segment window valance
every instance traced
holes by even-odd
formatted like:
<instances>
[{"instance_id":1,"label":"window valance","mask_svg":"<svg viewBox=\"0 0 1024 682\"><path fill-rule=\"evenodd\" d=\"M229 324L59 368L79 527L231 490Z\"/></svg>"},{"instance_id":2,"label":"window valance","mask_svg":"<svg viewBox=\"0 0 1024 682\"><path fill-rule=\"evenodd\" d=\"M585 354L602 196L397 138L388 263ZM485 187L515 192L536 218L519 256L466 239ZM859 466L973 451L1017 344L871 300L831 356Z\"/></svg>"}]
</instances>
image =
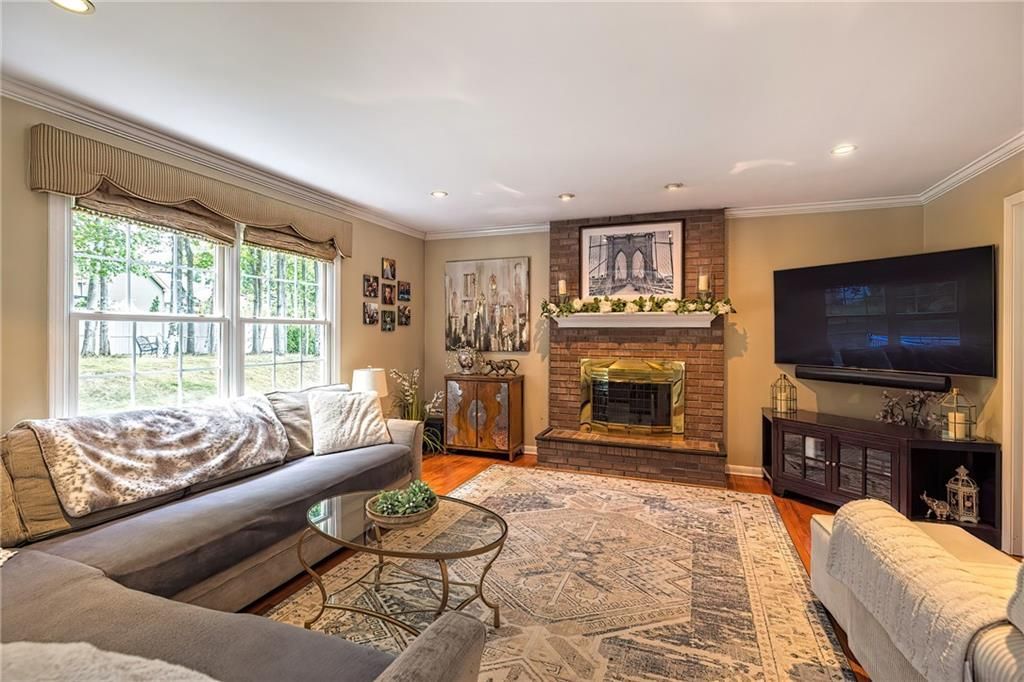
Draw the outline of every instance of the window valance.
<instances>
[{"instance_id":1,"label":"window valance","mask_svg":"<svg viewBox=\"0 0 1024 682\"><path fill-rule=\"evenodd\" d=\"M31 129L30 184L32 190L51 192L77 197L81 205L126 217L155 222L222 242L233 240L235 222L247 224L246 241L330 262L338 253L346 257L351 254L352 226L350 222L312 211L45 124L38 124ZM147 203L166 208L147 207Z\"/></svg>"}]
</instances>

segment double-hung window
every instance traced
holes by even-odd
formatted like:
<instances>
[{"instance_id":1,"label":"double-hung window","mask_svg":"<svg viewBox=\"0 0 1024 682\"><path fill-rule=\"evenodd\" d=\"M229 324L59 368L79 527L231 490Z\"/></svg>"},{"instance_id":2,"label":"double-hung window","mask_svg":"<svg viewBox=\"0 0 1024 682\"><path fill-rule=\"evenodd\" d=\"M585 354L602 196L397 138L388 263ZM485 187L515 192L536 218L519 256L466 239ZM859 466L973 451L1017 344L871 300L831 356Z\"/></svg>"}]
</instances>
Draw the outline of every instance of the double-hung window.
<instances>
[{"instance_id":1,"label":"double-hung window","mask_svg":"<svg viewBox=\"0 0 1024 682\"><path fill-rule=\"evenodd\" d=\"M51 200L52 269L51 322L51 413L57 417L133 408L187 405L209 399L320 385L332 381L333 300L334 264L245 243L245 225L236 226L237 237L232 245L208 240L189 233L73 206L70 200L55 196Z\"/></svg>"},{"instance_id":2,"label":"double-hung window","mask_svg":"<svg viewBox=\"0 0 1024 682\"><path fill-rule=\"evenodd\" d=\"M279 390L294 390L326 383L326 341L330 332L326 314L327 302L325 282L329 279L328 264L309 258L244 244L240 253L241 322L244 331L244 392L248 394Z\"/></svg>"}]
</instances>

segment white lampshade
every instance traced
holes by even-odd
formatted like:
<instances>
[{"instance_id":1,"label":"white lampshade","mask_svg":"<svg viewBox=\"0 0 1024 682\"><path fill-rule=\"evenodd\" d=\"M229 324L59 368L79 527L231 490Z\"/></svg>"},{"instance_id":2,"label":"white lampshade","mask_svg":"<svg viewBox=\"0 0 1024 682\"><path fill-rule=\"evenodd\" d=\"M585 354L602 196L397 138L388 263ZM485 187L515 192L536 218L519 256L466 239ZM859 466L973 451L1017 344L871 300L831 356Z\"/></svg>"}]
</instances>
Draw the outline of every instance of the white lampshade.
<instances>
[{"instance_id":1,"label":"white lampshade","mask_svg":"<svg viewBox=\"0 0 1024 682\"><path fill-rule=\"evenodd\" d=\"M352 392L376 392L379 398L383 398L389 395L385 369L379 368L368 367L354 370L352 380Z\"/></svg>"}]
</instances>

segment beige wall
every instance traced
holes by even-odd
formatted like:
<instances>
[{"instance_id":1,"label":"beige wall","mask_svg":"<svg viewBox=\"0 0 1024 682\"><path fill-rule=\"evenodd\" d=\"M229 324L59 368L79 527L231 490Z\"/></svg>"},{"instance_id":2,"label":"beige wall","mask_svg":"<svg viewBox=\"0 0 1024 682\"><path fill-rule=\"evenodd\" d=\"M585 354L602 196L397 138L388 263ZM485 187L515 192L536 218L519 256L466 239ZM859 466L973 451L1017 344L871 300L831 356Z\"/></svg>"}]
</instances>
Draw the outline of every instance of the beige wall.
<instances>
[{"instance_id":1,"label":"beige wall","mask_svg":"<svg viewBox=\"0 0 1024 682\"><path fill-rule=\"evenodd\" d=\"M45 195L32 192L27 188L27 131L33 124L45 122L127 148L142 154L243 186L238 180L30 106L5 98L0 101L2 176L2 207L0 211L0 289L3 324L0 330L0 429L6 430L20 419L47 416L47 201ZM423 365L423 241L354 218L354 258L342 264L342 378L348 382L353 367L369 364L407 369ZM364 271L379 274L381 256L397 258L400 277L413 283L413 325L388 334L361 324L361 276ZM255 186L249 188L273 196L274 192Z\"/></svg>"},{"instance_id":2,"label":"beige wall","mask_svg":"<svg viewBox=\"0 0 1024 682\"><path fill-rule=\"evenodd\" d=\"M1003 199L1024 189L1024 152L1010 158L932 201L924 207L924 249L928 252L991 244L1002 245L1003 231ZM980 407L978 419L978 432L995 440L1002 439L1002 379L960 378L956 382ZM1003 273L999 264L997 268L999 286L996 300L1001 300ZM1003 349L996 341L1001 366ZM999 334L1003 323L999 319Z\"/></svg>"},{"instance_id":3,"label":"beige wall","mask_svg":"<svg viewBox=\"0 0 1024 682\"><path fill-rule=\"evenodd\" d=\"M426 340L425 344L426 384L429 392L443 389L443 376L446 372L447 353L444 344L445 297L443 292L445 261L456 260L526 256L530 256L530 314L533 325L530 353L489 353L488 357L508 357L520 360L519 373L524 376L524 419L525 439L528 446L535 445L535 435L547 427L548 403L548 344L546 324L538 323L541 300L548 296L549 254L548 232L515 235L427 241L425 255Z\"/></svg>"},{"instance_id":4,"label":"beige wall","mask_svg":"<svg viewBox=\"0 0 1024 682\"><path fill-rule=\"evenodd\" d=\"M727 319L725 344L727 371L727 459L731 465L758 466L761 458L761 408L767 404L771 382L784 370L792 379L793 366L774 365L773 270L916 253L922 250L922 208L911 207L864 211L727 219L727 291L739 311ZM881 389L835 383L797 381L799 408L858 417L872 417L879 407Z\"/></svg>"},{"instance_id":5,"label":"beige wall","mask_svg":"<svg viewBox=\"0 0 1024 682\"><path fill-rule=\"evenodd\" d=\"M759 410L767 398L769 383L784 369L773 364L772 270L1002 242L1002 198L1024 189L1024 155L1017 155L922 207L728 220L728 293L741 311L729 318L726 329L727 385L727 444L730 464L755 466L760 458ZM426 391L440 389L445 371L443 272L446 260L526 255L531 257L531 320L538 320L540 300L548 294L548 233L432 241L427 242L354 218L354 258L342 264L342 380L349 381L352 369L369 364L406 370L424 366ZM26 188L27 129L37 122L47 122L238 184L237 180L125 141L61 117L2 98L0 244L0 429L7 429L19 419L44 416L47 410L47 347L46 198ZM364 273L379 274L381 256L396 258L399 277L413 284L413 325L388 333L361 324L361 278ZM527 444L547 425L547 327L535 324L531 353L508 355L519 359L525 379ZM798 382L800 407L869 418L878 408L881 389L817 382ZM1000 438L1001 385L995 379L956 380L981 406L981 433Z\"/></svg>"}]
</instances>

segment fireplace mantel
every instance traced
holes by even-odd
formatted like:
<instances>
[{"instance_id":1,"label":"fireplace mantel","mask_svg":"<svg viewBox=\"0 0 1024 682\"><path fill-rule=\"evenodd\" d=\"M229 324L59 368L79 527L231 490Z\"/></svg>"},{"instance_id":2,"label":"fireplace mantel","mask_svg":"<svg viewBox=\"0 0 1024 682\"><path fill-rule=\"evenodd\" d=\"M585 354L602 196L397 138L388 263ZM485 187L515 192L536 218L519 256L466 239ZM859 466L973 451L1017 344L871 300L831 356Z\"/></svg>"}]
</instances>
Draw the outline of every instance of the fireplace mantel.
<instances>
[{"instance_id":1,"label":"fireplace mantel","mask_svg":"<svg viewBox=\"0 0 1024 682\"><path fill-rule=\"evenodd\" d=\"M578 313L568 316L551 318L559 327L566 328L710 328L716 314L706 312L682 313L653 312L649 313Z\"/></svg>"}]
</instances>

